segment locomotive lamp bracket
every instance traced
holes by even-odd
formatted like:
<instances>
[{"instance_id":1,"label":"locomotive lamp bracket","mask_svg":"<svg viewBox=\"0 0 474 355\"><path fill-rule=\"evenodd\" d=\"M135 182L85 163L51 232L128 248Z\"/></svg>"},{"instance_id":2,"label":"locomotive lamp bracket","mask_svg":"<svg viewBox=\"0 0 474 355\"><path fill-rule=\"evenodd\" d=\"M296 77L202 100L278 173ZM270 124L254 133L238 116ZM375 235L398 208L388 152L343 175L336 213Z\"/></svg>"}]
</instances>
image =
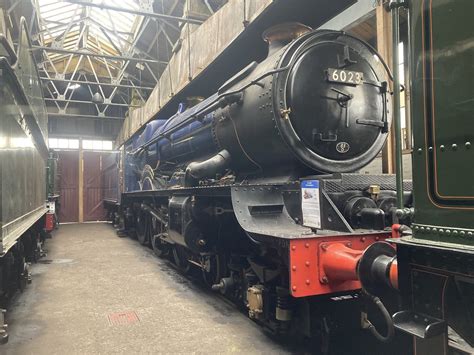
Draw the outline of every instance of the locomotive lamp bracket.
<instances>
[{"instance_id":1,"label":"locomotive lamp bracket","mask_svg":"<svg viewBox=\"0 0 474 355\"><path fill-rule=\"evenodd\" d=\"M344 47L344 56L341 61L341 59L339 55L337 55L338 63L338 67L341 69L343 69L353 64L356 64L357 62L356 60L352 60L350 57L349 47L347 45L345 46Z\"/></svg>"}]
</instances>

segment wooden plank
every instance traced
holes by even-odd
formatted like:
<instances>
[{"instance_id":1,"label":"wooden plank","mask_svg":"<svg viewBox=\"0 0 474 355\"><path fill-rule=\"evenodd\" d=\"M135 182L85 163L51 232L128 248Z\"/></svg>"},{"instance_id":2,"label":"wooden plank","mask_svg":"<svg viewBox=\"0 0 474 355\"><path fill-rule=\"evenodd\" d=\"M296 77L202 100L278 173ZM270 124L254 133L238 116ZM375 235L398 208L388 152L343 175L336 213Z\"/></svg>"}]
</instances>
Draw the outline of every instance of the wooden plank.
<instances>
[{"instance_id":1,"label":"wooden plank","mask_svg":"<svg viewBox=\"0 0 474 355\"><path fill-rule=\"evenodd\" d=\"M85 222L84 221L84 198L83 194L84 190L84 160L83 151L81 148L79 151L79 166L78 175L79 173L78 180L78 197L79 219L79 223Z\"/></svg>"},{"instance_id":2,"label":"wooden plank","mask_svg":"<svg viewBox=\"0 0 474 355\"><path fill-rule=\"evenodd\" d=\"M234 0L229 2L199 27L188 35L186 30L182 35L183 40L181 47L172 57L159 82L151 94L144 107L131 111L129 116L125 120L123 127L119 134L116 142L118 146L122 145L148 121L157 114L164 105L176 94L188 85L191 77L195 78L211 63L245 30L244 21L254 21L266 8L272 4L274 0ZM191 45L191 56L188 54ZM244 15L244 3L246 6ZM191 58L191 66L188 64Z\"/></svg>"}]
</instances>

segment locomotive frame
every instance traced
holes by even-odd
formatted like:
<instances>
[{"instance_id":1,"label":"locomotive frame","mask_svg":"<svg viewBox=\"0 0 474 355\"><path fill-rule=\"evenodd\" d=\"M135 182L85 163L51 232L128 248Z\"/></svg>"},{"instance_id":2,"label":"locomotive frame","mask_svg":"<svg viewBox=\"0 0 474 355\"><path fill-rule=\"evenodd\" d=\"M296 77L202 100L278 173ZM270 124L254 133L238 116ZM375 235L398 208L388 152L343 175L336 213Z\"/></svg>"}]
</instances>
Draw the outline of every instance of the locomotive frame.
<instances>
[{"instance_id":1,"label":"locomotive frame","mask_svg":"<svg viewBox=\"0 0 474 355\"><path fill-rule=\"evenodd\" d=\"M201 271L205 283L247 310L249 317L280 335L306 336L325 345L332 338L348 333L356 335L376 348L383 348L382 343L377 344L360 324L361 314L366 314L367 301L359 295L361 284L356 270L359 258L368 247L392 237L392 231L382 227L376 231L351 227L346 218L337 208L338 200L370 196L367 183L378 181L382 185L372 185L382 200L395 197L395 176L366 176L367 180L360 179L358 173L313 177L320 182L321 212L324 228L316 232L294 223L293 218L302 219L300 208L301 194L300 181L279 184L271 183L240 185L206 186L177 189L131 192L123 193L121 204L123 223L119 232L128 234L144 245L151 245L157 256L169 258L184 273L192 272L191 268ZM177 243L169 237L170 233L181 234L185 240L194 239L203 247L210 242L206 239L198 240L201 235L196 235L188 216L194 214L185 207L194 204L201 210L205 210L218 219L209 224L225 226L226 231L214 248L186 252L183 246L187 242ZM385 327L385 320L372 310L370 316L378 327ZM405 202L410 203L411 183L405 182ZM407 338L398 337L397 341L404 346L408 346ZM331 329L331 334L321 332L322 324ZM387 293L387 307L392 307L392 297ZM398 353L401 348L393 347L393 354ZM221 265L231 260L231 266ZM249 269L260 270L255 274ZM247 243L250 234L252 244ZM203 201L212 202L204 206Z\"/></svg>"}]
</instances>

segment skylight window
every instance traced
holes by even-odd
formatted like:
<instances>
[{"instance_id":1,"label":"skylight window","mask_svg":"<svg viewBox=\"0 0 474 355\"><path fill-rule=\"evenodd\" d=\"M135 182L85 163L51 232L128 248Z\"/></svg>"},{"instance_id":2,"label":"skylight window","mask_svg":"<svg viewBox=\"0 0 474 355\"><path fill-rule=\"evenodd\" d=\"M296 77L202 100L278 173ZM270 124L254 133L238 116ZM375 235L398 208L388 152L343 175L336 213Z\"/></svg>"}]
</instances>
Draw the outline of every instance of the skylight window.
<instances>
[{"instance_id":1,"label":"skylight window","mask_svg":"<svg viewBox=\"0 0 474 355\"><path fill-rule=\"evenodd\" d=\"M144 17L132 14L76 4L72 1L59 2L55 0L37 0L39 5L41 30L40 39L45 46L54 46L69 50L86 50L96 53L104 53L110 55L121 55L129 50L130 45ZM122 8L139 10L138 0L123 0L119 2L112 0L93 0L92 3L116 6ZM52 52L49 56L51 60L56 61L65 58L66 54Z\"/></svg>"}]
</instances>

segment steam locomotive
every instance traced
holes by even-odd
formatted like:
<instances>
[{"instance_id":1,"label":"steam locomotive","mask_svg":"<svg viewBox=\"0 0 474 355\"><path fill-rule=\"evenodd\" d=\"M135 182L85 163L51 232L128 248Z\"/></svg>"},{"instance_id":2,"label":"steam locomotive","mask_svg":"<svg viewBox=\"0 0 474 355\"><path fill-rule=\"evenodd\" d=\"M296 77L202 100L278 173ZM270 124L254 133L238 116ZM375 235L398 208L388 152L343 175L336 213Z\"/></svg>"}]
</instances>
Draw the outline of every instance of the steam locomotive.
<instances>
[{"instance_id":1,"label":"steam locomotive","mask_svg":"<svg viewBox=\"0 0 474 355\"><path fill-rule=\"evenodd\" d=\"M124 185L117 222L124 232L134 236L143 244L150 244L158 256L167 256L184 272L199 271L208 286L247 308L249 317L278 333L301 333L324 340L331 334L360 330L361 311L367 329L381 339L385 339L368 320L359 296L362 283L367 292L376 281L395 288L397 282L393 248L387 243L378 243L390 237L396 209L395 178L389 175L361 175L356 172L372 161L385 143L391 122L390 72L382 59L370 45L346 33L326 30L312 30L300 24L286 24L272 27L263 34L270 47L267 58L259 63L253 62L223 84L215 94L205 99L193 98L182 104L172 118L149 122L140 135L125 144L122 162ZM411 206L411 182L405 182L404 205ZM387 322L386 309L377 299L369 297L380 309ZM387 325L390 337L394 326Z\"/></svg>"},{"instance_id":2,"label":"steam locomotive","mask_svg":"<svg viewBox=\"0 0 474 355\"><path fill-rule=\"evenodd\" d=\"M389 111L390 101L387 88L388 76L382 61L370 46L351 36L332 31L317 31L306 33L289 44L285 42L301 33L306 27L285 28L285 36L281 25L266 32L265 37L270 44L268 57L261 63L253 62L221 86L216 94L188 109L182 106L177 114L168 120L157 120L149 123L136 141L132 154L139 170L147 172L140 181L142 189L164 189L182 178L184 186L195 186L201 179L212 178L228 169L234 171L237 183L247 176L265 177L286 175L292 179L314 173L336 173L356 171L374 159L384 145L391 119ZM184 165L185 174L180 176L180 167Z\"/></svg>"}]
</instances>

